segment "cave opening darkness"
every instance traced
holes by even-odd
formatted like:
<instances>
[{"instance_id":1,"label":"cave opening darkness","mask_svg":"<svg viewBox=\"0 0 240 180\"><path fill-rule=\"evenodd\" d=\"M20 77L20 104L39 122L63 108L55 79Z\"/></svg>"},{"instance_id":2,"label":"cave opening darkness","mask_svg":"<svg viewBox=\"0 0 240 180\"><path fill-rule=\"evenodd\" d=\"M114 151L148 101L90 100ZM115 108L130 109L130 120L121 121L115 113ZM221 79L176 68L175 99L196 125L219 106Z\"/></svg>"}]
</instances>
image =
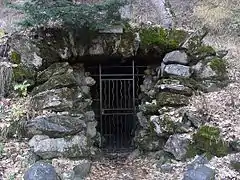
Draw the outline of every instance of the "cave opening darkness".
<instances>
[{"instance_id":1,"label":"cave opening darkness","mask_svg":"<svg viewBox=\"0 0 240 180\"><path fill-rule=\"evenodd\" d=\"M120 58L114 58L104 58L100 60L88 59L87 63L85 63L86 72L89 72L91 77L95 78L96 84L91 89L91 94L93 101L92 107L95 113L95 116L98 123L97 130L101 136L101 142L100 146L103 151L110 152L122 152L134 150L134 142L133 140L138 123L136 114L138 111L138 106L141 101L139 97L140 93L141 93L140 86L143 83L144 73L147 67L147 63L146 59L138 58L131 58L123 60Z\"/></svg>"}]
</instances>

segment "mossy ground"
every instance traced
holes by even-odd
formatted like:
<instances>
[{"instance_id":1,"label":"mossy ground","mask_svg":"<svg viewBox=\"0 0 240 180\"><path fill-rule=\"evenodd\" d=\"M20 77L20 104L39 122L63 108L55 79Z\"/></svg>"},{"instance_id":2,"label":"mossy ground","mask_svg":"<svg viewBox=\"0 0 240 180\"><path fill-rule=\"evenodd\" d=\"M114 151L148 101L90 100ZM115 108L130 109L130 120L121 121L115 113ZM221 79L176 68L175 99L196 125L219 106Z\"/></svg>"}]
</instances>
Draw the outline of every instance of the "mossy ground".
<instances>
[{"instance_id":1,"label":"mossy ground","mask_svg":"<svg viewBox=\"0 0 240 180\"><path fill-rule=\"evenodd\" d=\"M219 128L214 127L210 126L202 126L198 131L198 132L193 135L193 140L191 144L189 146L187 154L188 157L193 157L193 156L205 153L207 156L207 157L211 158L213 156L221 157L227 155L228 149L227 144L222 140L220 136L220 132Z\"/></svg>"}]
</instances>

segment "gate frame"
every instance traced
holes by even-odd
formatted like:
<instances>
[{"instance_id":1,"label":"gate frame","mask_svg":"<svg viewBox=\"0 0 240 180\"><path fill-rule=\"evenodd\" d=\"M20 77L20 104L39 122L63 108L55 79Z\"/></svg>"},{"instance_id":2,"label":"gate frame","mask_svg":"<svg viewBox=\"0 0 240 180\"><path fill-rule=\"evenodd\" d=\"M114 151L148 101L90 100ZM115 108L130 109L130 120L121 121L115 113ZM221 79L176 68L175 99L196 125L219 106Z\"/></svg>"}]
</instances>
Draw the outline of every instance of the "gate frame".
<instances>
[{"instance_id":1,"label":"gate frame","mask_svg":"<svg viewBox=\"0 0 240 180\"><path fill-rule=\"evenodd\" d=\"M96 92L97 90L100 96L98 100L99 102L99 113L95 114L99 117L96 120L98 121L99 131L101 135L101 137L104 137L103 130L103 121L104 111L108 110L103 108L103 84L102 84L104 79L107 79L107 77L119 77L113 80L124 80L124 79L120 77L126 77L125 79L130 80L132 81L132 89L131 87L132 95L132 99L133 105L132 103L131 113L127 114L131 114L133 118L134 124L132 129L128 129L132 132L135 132L136 126L138 121L137 118L136 114L137 108L136 110L137 105L136 90L139 91L140 89L141 88L137 85L139 87L135 87L139 79L136 80L137 77L141 77L144 76L144 73L138 73L140 72L140 68L142 68L146 69L147 65L137 66L135 64L135 60L132 60L132 61L131 65L109 65L104 66L104 65L100 63L96 66L91 66L87 68L95 68L97 74L92 75L93 77L98 78L99 88L96 88ZM121 145L122 147L118 148L112 148L108 149L108 148L103 146L103 142L101 140L100 148L105 152L124 152L133 150L135 145L133 144L129 144L129 147L123 147L123 143ZM110 74L104 73L101 71L105 68L103 67L114 68L129 68L129 72L131 67L131 73L125 74L118 73ZM133 139L135 135L134 134L132 138L130 133L129 135L129 140L133 143L134 143ZM112 113L113 115L118 113Z\"/></svg>"}]
</instances>

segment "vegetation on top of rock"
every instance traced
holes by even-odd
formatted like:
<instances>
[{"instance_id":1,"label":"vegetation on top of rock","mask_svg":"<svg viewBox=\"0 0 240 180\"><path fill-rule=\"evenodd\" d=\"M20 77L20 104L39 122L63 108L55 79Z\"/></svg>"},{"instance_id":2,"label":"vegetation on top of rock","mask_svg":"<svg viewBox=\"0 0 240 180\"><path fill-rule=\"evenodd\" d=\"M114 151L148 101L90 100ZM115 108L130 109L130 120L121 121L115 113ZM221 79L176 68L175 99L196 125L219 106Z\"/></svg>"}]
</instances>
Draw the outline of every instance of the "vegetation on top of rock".
<instances>
[{"instance_id":1,"label":"vegetation on top of rock","mask_svg":"<svg viewBox=\"0 0 240 180\"><path fill-rule=\"evenodd\" d=\"M207 157L211 158L213 156L221 157L227 155L228 149L227 143L223 141L220 136L220 130L219 128L205 125L205 126L200 127L200 128L197 133L196 132L193 136L193 141L190 145L188 149L188 153L187 153L189 157L193 157L193 156L201 154L206 153Z\"/></svg>"},{"instance_id":2,"label":"vegetation on top of rock","mask_svg":"<svg viewBox=\"0 0 240 180\"><path fill-rule=\"evenodd\" d=\"M179 48L180 44L184 41L187 35L187 34L185 31L173 29L174 30L167 30L163 28L156 27L152 27L150 28L143 28L140 32L141 41L143 45L148 46L156 46L160 48L164 48L165 53L166 52L170 52L171 50L175 50Z\"/></svg>"},{"instance_id":3,"label":"vegetation on top of rock","mask_svg":"<svg viewBox=\"0 0 240 180\"><path fill-rule=\"evenodd\" d=\"M92 4L88 3L81 3L79 4L69 0L57 0L53 1L45 0L30 0L25 2L21 4L12 3L8 3L9 7L19 10L25 14L25 19L19 24L25 27L33 27L53 25L63 25L63 27L73 29L83 27L87 27L95 29L100 29L108 27L109 25L116 24L120 23L121 19L120 17L119 8L125 4L126 4L126 0L106 0L100 3L96 3Z\"/></svg>"},{"instance_id":4,"label":"vegetation on top of rock","mask_svg":"<svg viewBox=\"0 0 240 180\"><path fill-rule=\"evenodd\" d=\"M218 75L222 77L223 76L226 74L226 62L222 59L216 57L212 59L211 60L210 65L211 69L213 69Z\"/></svg>"}]
</instances>

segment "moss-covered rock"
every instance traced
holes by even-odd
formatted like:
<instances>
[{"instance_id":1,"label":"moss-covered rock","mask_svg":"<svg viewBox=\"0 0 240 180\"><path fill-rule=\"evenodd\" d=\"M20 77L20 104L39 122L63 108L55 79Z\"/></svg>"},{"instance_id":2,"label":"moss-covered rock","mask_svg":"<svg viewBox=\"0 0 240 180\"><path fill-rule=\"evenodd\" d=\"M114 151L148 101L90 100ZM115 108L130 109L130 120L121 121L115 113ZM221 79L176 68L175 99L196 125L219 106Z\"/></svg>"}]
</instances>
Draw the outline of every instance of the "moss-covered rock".
<instances>
[{"instance_id":1,"label":"moss-covered rock","mask_svg":"<svg viewBox=\"0 0 240 180\"><path fill-rule=\"evenodd\" d=\"M168 92L161 92L157 94L157 103L158 107L167 106L173 106L173 107L177 106L181 106L188 105L189 101L189 98L187 96L180 94L176 94Z\"/></svg>"},{"instance_id":2,"label":"moss-covered rock","mask_svg":"<svg viewBox=\"0 0 240 180\"><path fill-rule=\"evenodd\" d=\"M150 52L153 48L158 52L159 55L163 55L170 51L178 49L180 45L184 40L187 36L187 33L183 31L179 30L174 30L176 29L171 30L167 30L163 28L156 27L153 27L149 28L145 28L141 29L140 34L141 43L141 47L144 47L149 49Z\"/></svg>"},{"instance_id":3,"label":"moss-covered rock","mask_svg":"<svg viewBox=\"0 0 240 180\"><path fill-rule=\"evenodd\" d=\"M21 62L21 56L18 52L14 51L12 51L10 55L10 62L14 64L20 64Z\"/></svg>"},{"instance_id":4,"label":"moss-covered rock","mask_svg":"<svg viewBox=\"0 0 240 180\"><path fill-rule=\"evenodd\" d=\"M188 53L190 57L190 62L191 60L190 64L194 64L198 62L200 60L210 56L215 56L216 54L215 49L214 51L213 47L205 45L200 45L202 46L198 46L194 49L190 49L186 52Z\"/></svg>"},{"instance_id":5,"label":"moss-covered rock","mask_svg":"<svg viewBox=\"0 0 240 180\"><path fill-rule=\"evenodd\" d=\"M210 65L211 69L215 71L218 76L224 78L222 77L226 77L227 70L226 69L226 61L220 58L215 57L210 60Z\"/></svg>"},{"instance_id":6,"label":"moss-covered rock","mask_svg":"<svg viewBox=\"0 0 240 180\"><path fill-rule=\"evenodd\" d=\"M188 157L192 157L198 154L201 154L206 153L206 154L209 158L213 156L221 157L226 155L228 151L228 147L227 145L220 136L220 129L215 127L209 126L202 126L193 136L192 143L189 145L188 150Z\"/></svg>"},{"instance_id":7,"label":"moss-covered rock","mask_svg":"<svg viewBox=\"0 0 240 180\"><path fill-rule=\"evenodd\" d=\"M16 82L21 83L25 81L27 81L30 85L34 85L35 83L36 73L37 72L32 69L22 64L19 64L13 67L13 80Z\"/></svg>"}]
</instances>

